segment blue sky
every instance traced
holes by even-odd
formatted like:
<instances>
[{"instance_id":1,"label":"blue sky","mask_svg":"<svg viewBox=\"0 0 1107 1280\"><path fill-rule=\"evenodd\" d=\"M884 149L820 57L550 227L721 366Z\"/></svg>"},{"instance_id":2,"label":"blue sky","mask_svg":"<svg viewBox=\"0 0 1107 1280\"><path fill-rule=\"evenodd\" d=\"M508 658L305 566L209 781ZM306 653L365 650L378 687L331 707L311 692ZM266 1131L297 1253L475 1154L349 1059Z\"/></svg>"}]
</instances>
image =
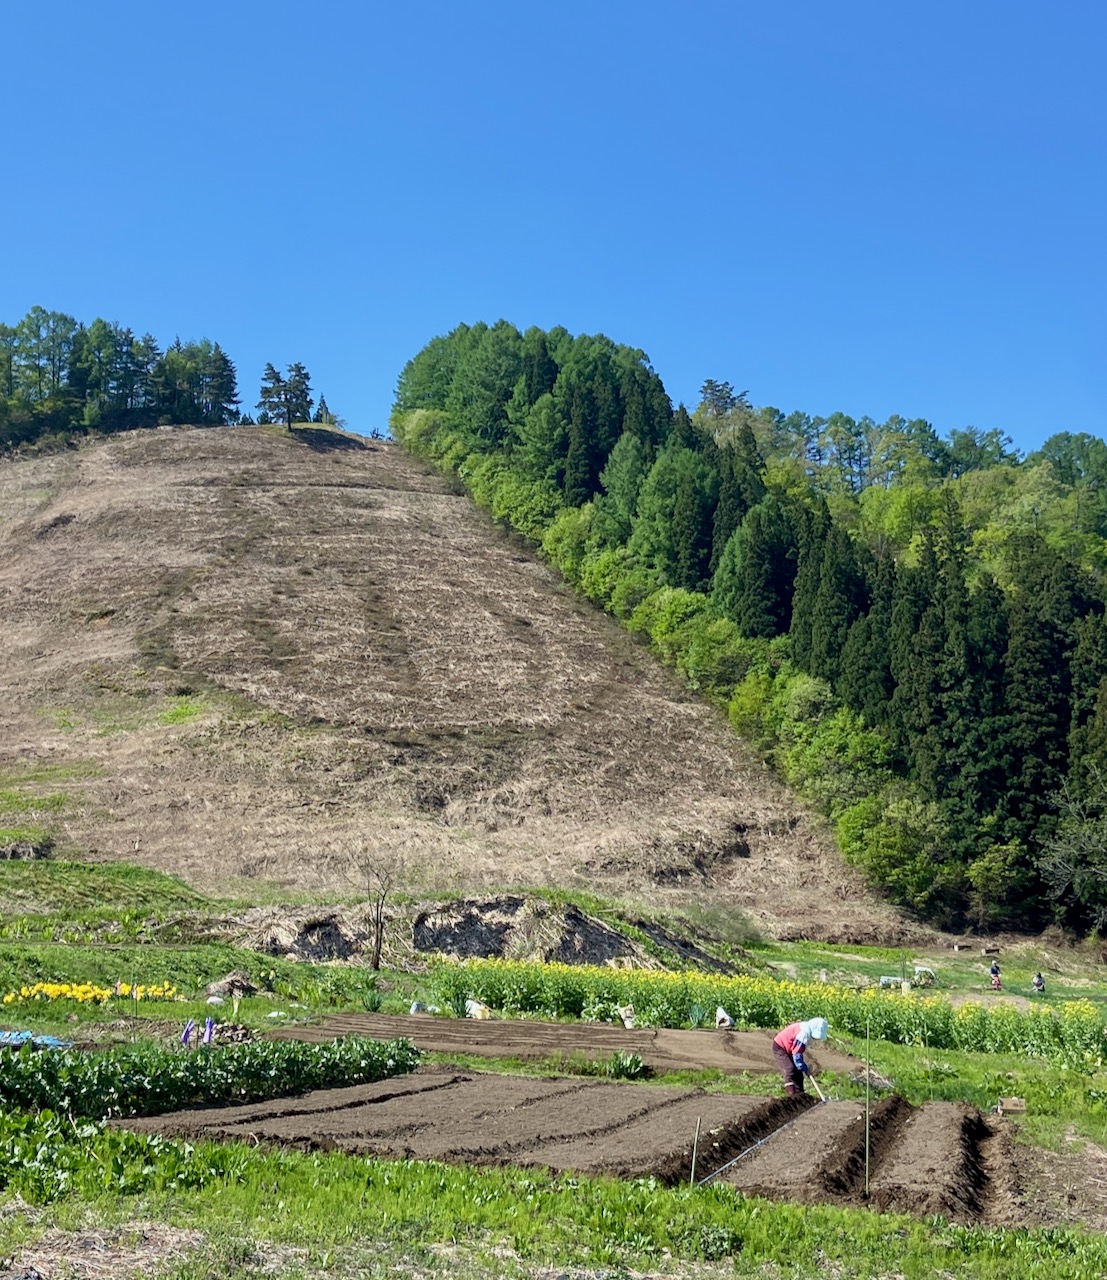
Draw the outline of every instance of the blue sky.
<instances>
[{"instance_id":1,"label":"blue sky","mask_svg":"<svg viewBox=\"0 0 1107 1280\"><path fill-rule=\"evenodd\" d=\"M431 336L479 319L601 333L646 351L674 399L693 403L708 376L785 410L927 417L942 434L967 425L1005 430L1026 451L1060 429L1106 435L1107 105L1102 76L1107 7L1097 1L927 0L927 4L616 0L537 5L501 2L235 2L194 6L47 0L4 11L4 260L0 276L0 319L12 323L36 303L90 321L98 315L158 336L217 339L237 363L244 405L252 410L263 364L303 361L332 406L358 431L385 426L398 370Z\"/></svg>"}]
</instances>

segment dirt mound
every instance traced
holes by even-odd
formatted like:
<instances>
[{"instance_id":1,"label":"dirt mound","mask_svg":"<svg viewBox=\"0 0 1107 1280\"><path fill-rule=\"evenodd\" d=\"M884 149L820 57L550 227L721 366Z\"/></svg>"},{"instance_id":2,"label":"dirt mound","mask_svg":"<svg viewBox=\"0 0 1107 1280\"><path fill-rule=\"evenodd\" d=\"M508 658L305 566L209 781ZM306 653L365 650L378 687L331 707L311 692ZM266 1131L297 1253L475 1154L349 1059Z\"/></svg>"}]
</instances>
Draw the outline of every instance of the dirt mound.
<instances>
[{"instance_id":1,"label":"dirt mound","mask_svg":"<svg viewBox=\"0 0 1107 1280\"><path fill-rule=\"evenodd\" d=\"M721 715L695 699L619 626L576 599L552 572L432 473L387 442L354 442L330 432L252 428L127 432L52 456L0 460L0 601L6 624L0 659L0 777L27 799L26 821L53 826L60 854L135 860L216 889L257 877L316 892L343 885L360 848L404 860L412 887L439 895L554 885L723 905L771 934L904 942L924 934L869 898L814 824L731 733ZM53 777L66 779L63 809L35 812ZM335 932L311 946L338 946Z\"/></svg>"},{"instance_id":2,"label":"dirt mound","mask_svg":"<svg viewBox=\"0 0 1107 1280\"><path fill-rule=\"evenodd\" d=\"M419 952L439 952L461 959L475 957L537 960L581 964L632 963L639 967L657 967L657 963L629 939L573 905L553 906L541 899L507 896L489 900L464 900L445 903L418 913L412 925L412 945Z\"/></svg>"},{"instance_id":3,"label":"dirt mound","mask_svg":"<svg viewBox=\"0 0 1107 1280\"><path fill-rule=\"evenodd\" d=\"M245 914L232 932L240 944L266 954L302 960L321 962L352 959L368 947L368 934L350 913L336 910L305 909L298 911L274 907L253 909Z\"/></svg>"}]
</instances>

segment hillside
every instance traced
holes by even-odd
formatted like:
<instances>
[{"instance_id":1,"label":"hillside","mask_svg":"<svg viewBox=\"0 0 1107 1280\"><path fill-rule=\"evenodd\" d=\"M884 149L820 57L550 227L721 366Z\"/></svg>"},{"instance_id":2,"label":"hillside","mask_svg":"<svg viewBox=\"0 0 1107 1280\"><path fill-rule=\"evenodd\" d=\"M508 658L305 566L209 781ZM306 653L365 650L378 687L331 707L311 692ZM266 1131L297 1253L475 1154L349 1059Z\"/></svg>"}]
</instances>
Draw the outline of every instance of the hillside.
<instances>
[{"instance_id":1,"label":"hillside","mask_svg":"<svg viewBox=\"0 0 1107 1280\"><path fill-rule=\"evenodd\" d=\"M717 713L692 697L616 624L583 604L524 546L499 530L441 477L388 442L370 442L319 429L251 428L132 431L49 456L0 461L0 582L5 642L0 651L0 823L10 832L47 833L68 857L138 861L211 889L255 879L311 893L338 888L360 850L405 861L404 884L440 894L494 887L557 886L659 901L739 908L767 933L843 940L900 941L913 931L863 891L807 816L743 748Z\"/></svg>"}]
</instances>

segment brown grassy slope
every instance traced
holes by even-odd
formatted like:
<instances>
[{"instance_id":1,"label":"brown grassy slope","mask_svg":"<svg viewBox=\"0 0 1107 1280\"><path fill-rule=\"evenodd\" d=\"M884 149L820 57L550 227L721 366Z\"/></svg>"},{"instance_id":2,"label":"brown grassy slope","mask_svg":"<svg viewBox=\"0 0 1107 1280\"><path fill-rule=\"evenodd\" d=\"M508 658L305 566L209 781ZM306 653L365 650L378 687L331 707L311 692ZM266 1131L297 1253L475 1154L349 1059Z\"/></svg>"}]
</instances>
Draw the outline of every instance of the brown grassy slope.
<instances>
[{"instance_id":1,"label":"brown grassy slope","mask_svg":"<svg viewBox=\"0 0 1107 1280\"><path fill-rule=\"evenodd\" d=\"M405 855L411 879L434 891L540 885L740 907L765 929L779 935L890 940L907 933L891 912L870 902L810 820L735 739L717 712L695 700L617 625L577 601L557 576L397 446L330 434L243 428L133 432L53 456L0 462L0 787L66 798L56 816L21 815L53 826L61 853L138 860L211 889L248 876L315 891L338 883L344 851L361 846ZM190 691L201 710L191 720L173 699Z\"/></svg>"}]
</instances>

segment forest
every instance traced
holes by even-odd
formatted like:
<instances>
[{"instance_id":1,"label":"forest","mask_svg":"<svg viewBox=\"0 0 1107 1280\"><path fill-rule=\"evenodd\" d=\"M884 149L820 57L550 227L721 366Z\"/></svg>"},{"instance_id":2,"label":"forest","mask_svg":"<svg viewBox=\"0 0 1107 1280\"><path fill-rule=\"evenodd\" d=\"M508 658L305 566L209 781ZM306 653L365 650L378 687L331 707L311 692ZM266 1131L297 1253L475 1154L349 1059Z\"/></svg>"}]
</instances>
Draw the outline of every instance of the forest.
<instances>
[{"instance_id":1,"label":"forest","mask_svg":"<svg viewBox=\"0 0 1107 1280\"><path fill-rule=\"evenodd\" d=\"M35 306L15 325L0 323L0 449L92 431L107 432L165 424L225 425L239 420L236 368L219 344L206 340L184 343L177 339L163 351L151 333L137 337L131 329L98 318L86 327L71 316Z\"/></svg>"},{"instance_id":2,"label":"forest","mask_svg":"<svg viewBox=\"0 0 1107 1280\"><path fill-rule=\"evenodd\" d=\"M1107 444L1090 433L1061 431L1023 458L999 430L955 429L942 437L925 419L819 416L755 406L729 382L707 379L694 410L673 403L644 353L606 338L499 323L464 325L434 339L409 361L399 376L390 429L406 447L460 477L476 501L527 538L587 597L641 635L698 691L721 707L782 778L822 812L843 853L881 894L923 919L949 927L1103 930L1107 915Z\"/></svg>"}]
</instances>

